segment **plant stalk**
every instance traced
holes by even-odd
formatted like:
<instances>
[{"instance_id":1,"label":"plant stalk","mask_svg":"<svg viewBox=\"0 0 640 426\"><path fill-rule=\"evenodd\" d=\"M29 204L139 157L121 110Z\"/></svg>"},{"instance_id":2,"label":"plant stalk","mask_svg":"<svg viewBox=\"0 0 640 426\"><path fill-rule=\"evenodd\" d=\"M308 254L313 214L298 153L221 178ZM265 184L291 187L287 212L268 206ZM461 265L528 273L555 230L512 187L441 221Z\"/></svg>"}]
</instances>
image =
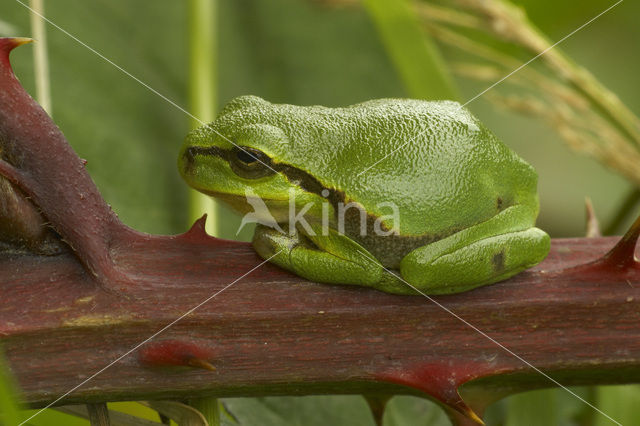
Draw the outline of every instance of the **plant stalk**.
<instances>
[{"instance_id":1,"label":"plant stalk","mask_svg":"<svg viewBox=\"0 0 640 426\"><path fill-rule=\"evenodd\" d=\"M44 14L44 0L30 0L30 7L32 10L30 16L32 32L32 36L36 41L33 48L36 91L36 97L38 102L47 113L52 116L52 107L50 90L49 65L47 50L47 43L45 23L42 17Z\"/></svg>"},{"instance_id":2,"label":"plant stalk","mask_svg":"<svg viewBox=\"0 0 640 426\"><path fill-rule=\"evenodd\" d=\"M191 120L191 127L195 128L214 120L217 101L217 38L216 34L217 10L217 0L190 0L188 4L189 52L189 100L190 110L199 120ZM216 236L220 235L219 208L211 198L195 191L190 189L190 223L206 212L208 216L207 227L209 234Z\"/></svg>"}]
</instances>

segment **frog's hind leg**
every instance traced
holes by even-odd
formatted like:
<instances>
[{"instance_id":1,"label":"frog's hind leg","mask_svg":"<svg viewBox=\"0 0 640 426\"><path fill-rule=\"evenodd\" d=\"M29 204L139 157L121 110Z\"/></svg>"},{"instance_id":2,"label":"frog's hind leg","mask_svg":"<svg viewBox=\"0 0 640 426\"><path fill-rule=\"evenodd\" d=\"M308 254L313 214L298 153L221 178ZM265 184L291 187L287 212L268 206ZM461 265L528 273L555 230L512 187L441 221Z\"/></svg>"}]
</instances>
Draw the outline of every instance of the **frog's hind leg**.
<instances>
[{"instance_id":1,"label":"frog's hind leg","mask_svg":"<svg viewBox=\"0 0 640 426\"><path fill-rule=\"evenodd\" d=\"M549 236L543 231L533 226L533 219L526 220L535 216L530 207L523 205L514 205L507 208L489 220L463 230L443 239L416 249L405 256L401 262L400 270L403 278L420 290L428 294L443 294L460 292L506 279L542 261L549 251L550 241Z\"/></svg>"},{"instance_id":2,"label":"frog's hind leg","mask_svg":"<svg viewBox=\"0 0 640 426\"><path fill-rule=\"evenodd\" d=\"M260 256L266 259L274 256L271 261L279 266L307 279L318 282L338 284L351 284L379 288L386 291L407 293L409 288L386 271L383 267L370 253L357 243L333 230L326 231L324 236L321 229L312 226L314 232L304 234L298 230L285 228L285 234L272 228L261 225L257 225L252 244ZM405 291L393 291L394 283L399 289Z\"/></svg>"}]
</instances>

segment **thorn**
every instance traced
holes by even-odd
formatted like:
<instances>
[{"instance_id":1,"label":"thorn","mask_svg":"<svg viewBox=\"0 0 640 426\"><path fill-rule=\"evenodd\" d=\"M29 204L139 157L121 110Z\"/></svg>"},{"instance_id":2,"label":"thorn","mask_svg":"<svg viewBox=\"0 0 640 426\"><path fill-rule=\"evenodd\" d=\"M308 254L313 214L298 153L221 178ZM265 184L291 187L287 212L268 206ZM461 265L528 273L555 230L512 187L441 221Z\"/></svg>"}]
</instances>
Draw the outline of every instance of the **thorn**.
<instances>
[{"instance_id":1,"label":"thorn","mask_svg":"<svg viewBox=\"0 0 640 426\"><path fill-rule=\"evenodd\" d=\"M586 228L585 237L590 238L601 237L602 235L600 229L599 222L595 213L592 202L590 197L585 197L586 221Z\"/></svg>"},{"instance_id":2,"label":"thorn","mask_svg":"<svg viewBox=\"0 0 640 426\"><path fill-rule=\"evenodd\" d=\"M206 212L205 214L195 221L193 227L192 225L192 229L197 227L204 231L205 230L207 217L208 216Z\"/></svg>"},{"instance_id":3,"label":"thorn","mask_svg":"<svg viewBox=\"0 0 640 426\"><path fill-rule=\"evenodd\" d=\"M0 51L3 51L2 60L8 65L9 63L9 53L15 48L20 46L34 41L33 39L24 37L6 37L4 38L0 38Z\"/></svg>"},{"instance_id":4,"label":"thorn","mask_svg":"<svg viewBox=\"0 0 640 426\"><path fill-rule=\"evenodd\" d=\"M207 233L205 228L206 224L207 214L204 214L203 216L196 220L188 231L180 235L181 238L185 238L194 241L194 240L207 241L211 240L216 238L211 236Z\"/></svg>"},{"instance_id":5,"label":"thorn","mask_svg":"<svg viewBox=\"0 0 640 426\"><path fill-rule=\"evenodd\" d=\"M484 421L472 410L470 408L468 409L467 409L465 414L469 417L468 418L480 425L485 425Z\"/></svg>"},{"instance_id":6,"label":"thorn","mask_svg":"<svg viewBox=\"0 0 640 426\"><path fill-rule=\"evenodd\" d=\"M574 266L552 271L546 276L571 276L583 278L587 277L591 279L598 277L610 279L614 274L624 280L631 273L636 274L640 268L640 262L635 256L635 252L638 239L640 235L640 215L627 231L620 239L612 249L602 256L592 261Z\"/></svg>"},{"instance_id":7,"label":"thorn","mask_svg":"<svg viewBox=\"0 0 640 426\"><path fill-rule=\"evenodd\" d=\"M376 426L382 426L383 422L383 418L387 403L393 395L388 394L380 395L366 395L365 393L364 397L369 407L371 413L374 419Z\"/></svg>"},{"instance_id":8,"label":"thorn","mask_svg":"<svg viewBox=\"0 0 640 426\"><path fill-rule=\"evenodd\" d=\"M15 47L18 47L22 45L30 43L35 41L34 39L26 37L13 37L12 40L14 41L15 45Z\"/></svg>"},{"instance_id":9,"label":"thorn","mask_svg":"<svg viewBox=\"0 0 640 426\"><path fill-rule=\"evenodd\" d=\"M206 232L206 226L207 214L205 213L202 217L198 218L193 224L190 229L185 233L187 234L200 235L204 234L207 235Z\"/></svg>"},{"instance_id":10,"label":"thorn","mask_svg":"<svg viewBox=\"0 0 640 426\"><path fill-rule=\"evenodd\" d=\"M2 44L6 44L9 48L11 50L22 45L30 43L35 41L34 39L26 37L8 37L10 38L5 38L0 41L6 41L6 42Z\"/></svg>"},{"instance_id":11,"label":"thorn","mask_svg":"<svg viewBox=\"0 0 640 426\"><path fill-rule=\"evenodd\" d=\"M462 398L458 392L459 386L477 377L481 377L493 368L489 362L471 362L458 364L440 363L419 364L413 368L406 368L399 370L394 369L376 376L377 380L408 386L426 393L446 407L449 415L459 419L463 417L472 421L476 424L482 425L486 424Z\"/></svg>"},{"instance_id":12,"label":"thorn","mask_svg":"<svg viewBox=\"0 0 640 426\"><path fill-rule=\"evenodd\" d=\"M600 259L601 262L614 266L621 267L626 267L639 264L635 257L635 249L640 232L640 216L639 216L620 240L611 250Z\"/></svg>"},{"instance_id":13,"label":"thorn","mask_svg":"<svg viewBox=\"0 0 640 426\"><path fill-rule=\"evenodd\" d=\"M147 343L138 353L139 360L143 365L151 367L192 367L205 369L211 371L216 371L216 369L211 363L205 360L215 357L211 350L201 344L190 341L170 339L168 340Z\"/></svg>"},{"instance_id":14,"label":"thorn","mask_svg":"<svg viewBox=\"0 0 640 426\"><path fill-rule=\"evenodd\" d=\"M587 274L592 277L596 275L609 277L613 274L626 274L631 270L636 269L640 269L640 263L635 256L635 251L638 238L640 235L640 215L624 235L611 250L599 258L593 261L559 270L553 272L552 274L563 275Z\"/></svg>"},{"instance_id":15,"label":"thorn","mask_svg":"<svg viewBox=\"0 0 640 426\"><path fill-rule=\"evenodd\" d=\"M17 79L13 72L9 58L11 52L14 48L29 43L35 40L30 38L20 37L6 37L4 38L0 38L0 74L3 80L3 85L2 90L6 90L7 88L5 84L17 83ZM13 108L15 108L15 100L11 96Z\"/></svg>"},{"instance_id":16,"label":"thorn","mask_svg":"<svg viewBox=\"0 0 640 426\"><path fill-rule=\"evenodd\" d=\"M211 371L216 371L216 369L212 364L205 360L198 358L192 358L187 361L188 365L193 367L205 369Z\"/></svg>"}]
</instances>

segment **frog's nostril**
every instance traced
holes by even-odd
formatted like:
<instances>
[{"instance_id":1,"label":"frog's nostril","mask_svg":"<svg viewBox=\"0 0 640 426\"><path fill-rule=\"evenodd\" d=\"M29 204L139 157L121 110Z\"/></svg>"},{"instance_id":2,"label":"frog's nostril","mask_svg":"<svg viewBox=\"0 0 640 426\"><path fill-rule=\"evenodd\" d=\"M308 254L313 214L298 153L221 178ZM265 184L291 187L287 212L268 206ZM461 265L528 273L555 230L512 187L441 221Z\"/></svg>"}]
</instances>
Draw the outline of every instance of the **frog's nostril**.
<instances>
[{"instance_id":1,"label":"frog's nostril","mask_svg":"<svg viewBox=\"0 0 640 426\"><path fill-rule=\"evenodd\" d=\"M224 157L226 152L225 150L218 147L212 146L208 147L198 146L190 146L184 150L183 156L189 161L193 161L197 155L202 156L209 156Z\"/></svg>"},{"instance_id":2,"label":"frog's nostril","mask_svg":"<svg viewBox=\"0 0 640 426\"><path fill-rule=\"evenodd\" d=\"M208 147L198 146L190 146L185 148L184 148L180 157L185 171L188 171L199 165L199 160L203 157L213 157L226 158L226 150L213 146Z\"/></svg>"},{"instance_id":3,"label":"frog's nostril","mask_svg":"<svg viewBox=\"0 0 640 426\"><path fill-rule=\"evenodd\" d=\"M191 164L194 160L195 155L198 151L193 147L188 147L184 152L183 156L186 161L187 164Z\"/></svg>"},{"instance_id":4,"label":"frog's nostril","mask_svg":"<svg viewBox=\"0 0 640 426\"><path fill-rule=\"evenodd\" d=\"M197 152L193 147L189 147L184 149L180 158L180 163L181 163L179 167L184 177L192 173L192 170L195 164L195 156Z\"/></svg>"}]
</instances>

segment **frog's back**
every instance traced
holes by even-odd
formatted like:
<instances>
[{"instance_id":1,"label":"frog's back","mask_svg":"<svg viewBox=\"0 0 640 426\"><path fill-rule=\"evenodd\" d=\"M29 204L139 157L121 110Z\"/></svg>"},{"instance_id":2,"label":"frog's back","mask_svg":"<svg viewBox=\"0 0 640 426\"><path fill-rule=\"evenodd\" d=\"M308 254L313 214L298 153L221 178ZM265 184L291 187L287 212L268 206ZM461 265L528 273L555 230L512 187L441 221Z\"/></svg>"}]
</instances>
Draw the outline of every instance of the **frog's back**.
<instances>
[{"instance_id":1,"label":"frog's back","mask_svg":"<svg viewBox=\"0 0 640 426\"><path fill-rule=\"evenodd\" d=\"M312 118L308 118L306 129L315 132L301 137L313 141L303 150L292 149L292 161L302 163L308 155L313 156L314 161L306 166L325 186L345 191L345 202L354 201L363 205L367 212L376 215L389 215L391 210L387 207L379 208L380 203L395 203L400 213L400 234L420 236L430 235L437 239L492 217L499 211L516 202L519 194L536 194L537 177L532 168L502 143L481 123L457 102L449 101L432 102L404 99L378 99L343 108L308 107Z\"/></svg>"},{"instance_id":2,"label":"frog's back","mask_svg":"<svg viewBox=\"0 0 640 426\"><path fill-rule=\"evenodd\" d=\"M342 192L345 202L358 202L373 216L389 215L391 210L380 203L393 203L400 213L398 228L402 236L414 236L423 241L439 239L493 216L499 211L518 201L519 194L536 194L537 177L533 169L503 144L459 103L451 101L432 102L407 99L377 99L342 108L271 104L258 98L243 99L237 108L245 121L272 125L281 128L288 137L288 143L271 145L264 149L277 151L277 158L311 175L325 187ZM238 122L238 117L232 117L229 122Z\"/></svg>"}]
</instances>

